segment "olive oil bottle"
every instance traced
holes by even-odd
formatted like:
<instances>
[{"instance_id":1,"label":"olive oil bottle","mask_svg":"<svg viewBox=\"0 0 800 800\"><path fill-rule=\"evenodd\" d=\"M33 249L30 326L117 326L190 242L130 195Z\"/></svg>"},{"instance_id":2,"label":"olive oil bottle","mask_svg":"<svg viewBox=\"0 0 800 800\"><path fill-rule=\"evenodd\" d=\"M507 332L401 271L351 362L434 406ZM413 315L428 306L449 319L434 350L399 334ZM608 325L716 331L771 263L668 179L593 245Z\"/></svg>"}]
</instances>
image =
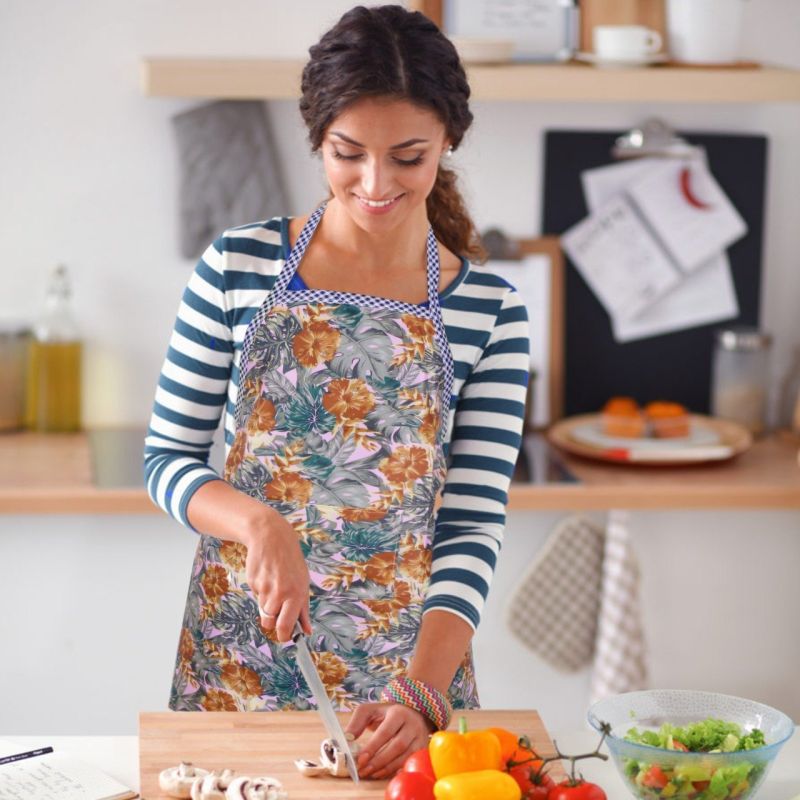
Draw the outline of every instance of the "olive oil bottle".
<instances>
[{"instance_id":1,"label":"olive oil bottle","mask_svg":"<svg viewBox=\"0 0 800 800\"><path fill-rule=\"evenodd\" d=\"M26 375L26 402L25 425L32 430L46 432L68 432L80 430L81 421L81 373L82 345L70 302L71 288L66 266L58 265L52 271L47 289L43 314L35 325L29 346Z\"/></svg>"}]
</instances>

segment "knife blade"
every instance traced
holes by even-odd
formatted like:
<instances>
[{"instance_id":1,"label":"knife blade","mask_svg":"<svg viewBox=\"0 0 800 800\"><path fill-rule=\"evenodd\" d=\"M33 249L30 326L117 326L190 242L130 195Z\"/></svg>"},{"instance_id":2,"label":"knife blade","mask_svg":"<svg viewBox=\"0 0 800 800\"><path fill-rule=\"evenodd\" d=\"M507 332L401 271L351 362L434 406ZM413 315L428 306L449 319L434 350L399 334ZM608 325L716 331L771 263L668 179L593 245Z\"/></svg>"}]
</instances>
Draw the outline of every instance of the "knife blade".
<instances>
[{"instance_id":1,"label":"knife blade","mask_svg":"<svg viewBox=\"0 0 800 800\"><path fill-rule=\"evenodd\" d=\"M306 636L298 620L295 626L292 637L295 643L297 664L311 691L329 737L334 741L344 755L348 773L355 784L360 783L355 760L348 741L331 704L322 681L311 657L306 640Z\"/></svg>"}]
</instances>

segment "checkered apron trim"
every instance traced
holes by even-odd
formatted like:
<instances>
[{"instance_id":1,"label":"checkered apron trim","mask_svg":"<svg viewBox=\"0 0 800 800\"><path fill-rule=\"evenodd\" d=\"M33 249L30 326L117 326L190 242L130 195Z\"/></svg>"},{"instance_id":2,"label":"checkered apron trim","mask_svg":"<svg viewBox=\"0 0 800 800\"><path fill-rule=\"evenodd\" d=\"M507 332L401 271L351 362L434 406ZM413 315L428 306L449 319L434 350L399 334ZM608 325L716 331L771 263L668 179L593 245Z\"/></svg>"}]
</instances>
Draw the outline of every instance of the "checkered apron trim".
<instances>
[{"instance_id":1,"label":"checkered apron trim","mask_svg":"<svg viewBox=\"0 0 800 800\"><path fill-rule=\"evenodd\" d=\"M426 244L426 260L428 307L357 293L322 290L305 290L301 293L310 300L331 304L352 303L382 309L391 309L429 318L434 326L434 334L444 361L443 390L442 428L446 429L450 411L453 405L454 363L442 316L439 296L440 262L437 243L432 226L429 226ZM327 205L326 200L311 215L303 227L273 287L249 324L244 337L240 362L241 367L239 383L243 383L253 337L279 298L283 296L302 259ZM234 419L238 429L242 424L241 411L243 396L238 394L234 414Z\"/></svg>"}]
</instances>

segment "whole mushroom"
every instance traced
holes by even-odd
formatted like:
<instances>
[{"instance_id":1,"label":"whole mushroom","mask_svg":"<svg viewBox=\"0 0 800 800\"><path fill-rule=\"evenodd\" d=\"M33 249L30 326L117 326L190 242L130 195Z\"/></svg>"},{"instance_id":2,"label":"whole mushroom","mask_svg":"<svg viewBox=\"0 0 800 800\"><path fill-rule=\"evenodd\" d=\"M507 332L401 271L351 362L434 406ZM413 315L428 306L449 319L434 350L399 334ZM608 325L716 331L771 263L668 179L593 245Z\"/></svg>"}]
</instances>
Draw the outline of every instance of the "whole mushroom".
<instances>
[{"instance_id":1,"label":"whole mushroom","mask_svg":"<svg viewBox=\"0 0 800 800\"><path fill-rule=\"evenodd\" d=\"M159 775L159 786L161 790L170 796L182 800L191 800L191 792L194 781L207 775L208 771L194 766L191 762L183 762L178 766L165 769Z\"/></svg>"}]
</instances>

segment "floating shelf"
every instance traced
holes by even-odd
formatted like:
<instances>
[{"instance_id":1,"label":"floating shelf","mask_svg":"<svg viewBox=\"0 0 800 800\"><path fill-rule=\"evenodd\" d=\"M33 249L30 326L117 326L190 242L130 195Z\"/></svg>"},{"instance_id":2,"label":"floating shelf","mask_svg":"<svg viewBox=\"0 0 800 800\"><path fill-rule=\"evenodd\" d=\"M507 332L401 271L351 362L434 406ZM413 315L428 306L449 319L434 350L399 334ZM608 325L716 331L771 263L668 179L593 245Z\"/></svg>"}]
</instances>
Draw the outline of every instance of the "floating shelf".
<instances>
[{"instance_id":1,"label":"floating shelf","mask_svg":"<svg viewBox=\"0 0 800 800\"><path fill-rule=\"evenodd\" d=\"M800 71L779 67L735 66L728 68L694 68L670 65L625 69L600 69L584 64L551 64L469 65L468 74L473 99L503 101L547 101L725 103L800 102ZM240 59L145 58L142 63L142 87L146 95L160 97L202 97L224 99L296 99L299 95L300 79L304 62L299 60Z\"/></svg>"},{"instance_id":2,"label":"floating shelf","mask_svg":"<svg viewBox=\"0 0 800 800\"><path fill-rule=\"evenodd\" d=\"M564 455L562 459L580 483L511 483L508 510L646 509L733 508L800 509L800 469L797 462L797 443L774 436L757 441L752 448L730 462L684 467L648 468L602 464ZM72 434L7 433L0 436L0 514L161 514L144 491L141 463L144 431L111 429Z\"/></svg>"}]
</instances>

